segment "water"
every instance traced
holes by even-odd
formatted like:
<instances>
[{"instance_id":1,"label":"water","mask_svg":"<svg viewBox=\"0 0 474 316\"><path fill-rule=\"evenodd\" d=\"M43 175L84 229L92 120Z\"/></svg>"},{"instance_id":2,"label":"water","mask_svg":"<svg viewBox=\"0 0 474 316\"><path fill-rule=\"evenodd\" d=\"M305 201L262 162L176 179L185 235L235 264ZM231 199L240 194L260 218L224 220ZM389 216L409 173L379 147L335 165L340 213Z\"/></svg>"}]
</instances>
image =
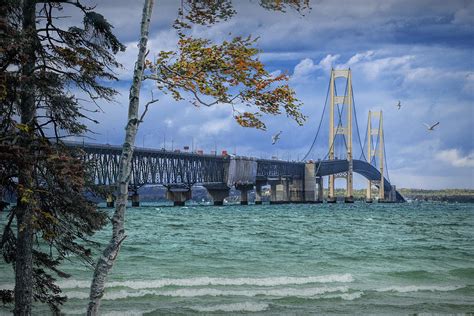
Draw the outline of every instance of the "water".
<instances>
[{"instance_id":1,"label":"water","mask_svg":"<svg viewBox=\"0 0 474 316\"><path fill-rule=\"evenodd\" d=\"M239 314L298 315L335 313L342 314L474 313L474 210L472 204L424 203L397 204L354 204L231 206L218 207L208 206L181 207L151 206L129 209L127 215L127 238L109 280L102 306L103 315L157 315L216 314L235 313ZM92 270L76 264L66 262L65 270L73 275L70 279L59 282L69 298L63 310L66 314L84 314ZM0 263L0 288L12 285L11 269ZM110 234L108 229L96 234L96 240L105 242ZM47 308L38 305L35 310L37 314L45 313Z\"/></svg>"}]
</instances>

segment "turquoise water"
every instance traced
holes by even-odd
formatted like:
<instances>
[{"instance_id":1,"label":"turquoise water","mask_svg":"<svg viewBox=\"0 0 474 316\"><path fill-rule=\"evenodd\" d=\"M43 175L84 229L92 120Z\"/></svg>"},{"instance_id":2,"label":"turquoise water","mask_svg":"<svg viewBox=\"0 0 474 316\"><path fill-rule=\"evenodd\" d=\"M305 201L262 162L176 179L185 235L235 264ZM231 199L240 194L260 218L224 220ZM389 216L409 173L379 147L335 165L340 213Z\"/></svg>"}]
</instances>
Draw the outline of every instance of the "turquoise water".
<instances>
[{"instance_id":1,"label":"turquoise water","mask_svg":"<svg viewBox=\"0 0 474 316\"><path fill-rule=\"evenodd\" d=\"M218 207L206 206L173 207L161 206L149 206L129 209L127 215L127 238L109 280L102 306L104 315L150 315L221 314L225 313L278 315L343 314L474 313L474 210L472 204L424 203L397 204L354 204L231 206ZM59 282L70 299L62 310L67 314L84 314L92 271L83 266L66 263L66 270L73 275L71 279ZM11 269L2 263L0 267L0 287L11 287ZM110 234L108 229L97 234L96 241L105 242ZM38 305L36 313L41 314L48 310Z\"/></svg>"}]
</instances>

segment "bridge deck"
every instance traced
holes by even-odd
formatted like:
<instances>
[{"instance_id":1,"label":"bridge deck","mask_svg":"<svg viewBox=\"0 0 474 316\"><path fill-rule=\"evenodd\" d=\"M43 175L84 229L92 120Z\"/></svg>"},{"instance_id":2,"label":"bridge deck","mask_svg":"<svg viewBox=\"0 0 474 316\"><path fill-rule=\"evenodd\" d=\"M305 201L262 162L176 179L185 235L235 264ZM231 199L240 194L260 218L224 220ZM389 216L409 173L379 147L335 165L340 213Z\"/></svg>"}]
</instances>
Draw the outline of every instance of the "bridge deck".
<instances>
[{"instance_id":1,"label":"bridge deck","mask_svg":"<svg viewBox=\"0 0 474 316\"><path fill-rule=\"evenodd\" d=\"M159 149L137 147L134 151L134 155L132 159L132 173L130 182L132 186L138 187L146 184L181 185L188 187L197 184L227 184L228 174L228 167L231 159L239 159L257 161L257 170L253 184L257 181L263 182L277 178L305 179L305 163L266 159L257 159L249 157L224 156L171 151ZM84 153L84 159L94 164L94 176L97 184L104 185L113 185L117 180L120 157L122 150L121 146L68 142L67 146L81 149ZM347 160L326 160L315 162L316 176L326 176L348 171L349 165ZM353 171L360 174L370 180L381 180L380 172L367 162L360 160L353 160ZM384 178L384 187L386 192L391 190L391 182ZM397 192L397 199L402 201L403 197Z\"/></svg>"}]
</instances>

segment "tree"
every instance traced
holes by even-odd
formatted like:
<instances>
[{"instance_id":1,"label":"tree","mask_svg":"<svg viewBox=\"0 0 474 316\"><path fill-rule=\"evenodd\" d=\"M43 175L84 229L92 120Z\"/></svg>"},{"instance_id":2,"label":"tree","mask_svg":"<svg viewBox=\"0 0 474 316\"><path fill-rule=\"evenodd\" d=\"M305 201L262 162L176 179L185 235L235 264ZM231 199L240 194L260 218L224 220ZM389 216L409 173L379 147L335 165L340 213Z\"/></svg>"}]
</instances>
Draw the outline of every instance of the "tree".
<instances>
[{"instance_id":1,"label":"tree","mask_svg":"<svg viewBox=\"0 0 474 316\"><path fill-rule=\"evenodd\" d=\"M88 130L84 122L90 109L81 105L87 100L94 102L98 99L112 100L116 92L100 82L116 80L112 69L120 65L114 60L114 54L125 48L112 33L112 27L102 15L76 1L5 0L1 3L0 38L1 46L0 67L0 191L5 191L16 197L17 203L11 210L1 238L1 249L4 260L13 266L15 273L15 291L1 291L3 300L15 299L14 315L30 315L33 300L47 303L55 314L59 312L59 307L65 300L59 287L54 284L55 276L68 277L58 267L65 255L75 255L78 259L91 264L91 252L87 237L106 223L106 214L97 210L95 205L89 201L85 193L94 189L92 180L88 179L87 167L80 157L80 153L69 150L61 143L64 137L83 134ZM82 14L83 22L81 26L64 27L62 12L65 6ZM85 100L77 96L81 94L85 95Z\"/></svg>"},{"instance_id":2,"label":"tree","mask_svg":"<svg viewBox=\"0 0 474 316\"><path fill-rule=\"evenodd\" d=\"M91 286L90 299L87 315L97 315L104 292L107 277L115 262L122 243L126 238L124 224L132 159L135 140L139 125L143 120L150 104L159 100L153 99L147 103L141 115L139 113L139 94L142 80L154 80L162 93L171 93L176 100L184 99L184 95L191 94L191 102L195 105L211 106L219 103L232 105L235 120L242 126L265 129L265 125L261 118L263 114L279 114L283 110L300 125L306 118L299 112L300 104L291 88L284 82L288 80L286 74L274 77L269 74L257 57L259 51L252 47L256 40L251 37L237 37L219 44L213 44L209 40L191 37L185 34L192 24L211 25L221 20L225 20L235 15L231 0L185 0L178 12L178 17L174 24L180 37L177 51L160 52L155 62L146 61L149 26L154 0L145 0L141 23L141 35L139 43L139 50L129 95L129 106L128 119L120 163L116 197L116 207L112 222L112 238L98 260ZM309 0L261 0L260 5L267 9L282 11L289 7L294 8L300 11L309 7ZM237 107L241 104L246 105L248 110L242 111Z\"/></svg>"}]
</instances>

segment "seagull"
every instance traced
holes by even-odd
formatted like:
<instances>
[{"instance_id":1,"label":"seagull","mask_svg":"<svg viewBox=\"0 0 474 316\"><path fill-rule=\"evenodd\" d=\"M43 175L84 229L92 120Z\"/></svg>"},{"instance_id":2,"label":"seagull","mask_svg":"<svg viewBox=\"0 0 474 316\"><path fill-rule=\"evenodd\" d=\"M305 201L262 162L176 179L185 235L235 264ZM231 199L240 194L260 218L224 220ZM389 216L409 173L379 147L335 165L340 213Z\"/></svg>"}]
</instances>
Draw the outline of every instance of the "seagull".
<instances>
[{"instance_id":1,"label":"seagull","mask_svg":"<svg viewBox=\"0 0 474 316\"><path fill-rule=\"evenodd\" d=\"M278 133L272 136L272 145L273 145L280 139L280 135L282 132L283 131L279 131Z\"/></svg>"},{"instance_id":2,"label":"seagull","mask_svg":"<svg viewBox=\"0 0 474 316\"><path fill-rule=\"evenodd\" d=\"M431 125L430 125L426 123L424 123L424 124L428 130L429 131L433 131L436 126L440 124L440 122L437 122L435 123Z\"/></svg>"},{"instance_id":3,"label":"seagull","mask_svg":"<svg viewBox=\"0 0 474 316\"><path fill-rule=\"evenodd\" d=\"M399 111L401 107L401 103L399 100L397 105L396 105L398 108Z\"/></svg>"}]
</instances>

